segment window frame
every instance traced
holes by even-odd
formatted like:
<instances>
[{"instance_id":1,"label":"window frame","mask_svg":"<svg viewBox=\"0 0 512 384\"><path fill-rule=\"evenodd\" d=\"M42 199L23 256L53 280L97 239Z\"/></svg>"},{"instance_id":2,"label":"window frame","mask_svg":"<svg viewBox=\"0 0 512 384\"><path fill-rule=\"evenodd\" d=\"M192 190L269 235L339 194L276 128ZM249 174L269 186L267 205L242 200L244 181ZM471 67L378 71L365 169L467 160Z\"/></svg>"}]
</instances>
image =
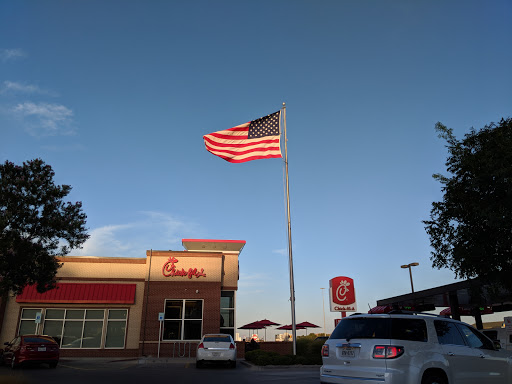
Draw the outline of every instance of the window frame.
<instances>
[{"instance_id":1,"label":"window frame","mask_svg":"<svg viewBox=\"0 0 512 384\"><path fill-rule=\"evenodd\" d=\"M162 334L162 341L167 342L194 341L200 341L203 334L204 318L204 309L205 299L200 299L190 298L188 299L164 299L164 304L163 308L164 316ZM200 321L200 333L199 338L195 339L185 339L185 322ZM200 318L194 318L186 319L186 302L201 302L201 314ZM179 322L180 325L179 330L179 338L175 339L168 339L164 338L166 333L165 330L166 322L170 321L175 322ZM167 302L173 302L181 302L181 318L170 318L166 317Z\"/></svg>"},{"instance_id":2,"label":"window frame","mask_svg":"<svg viewBox=\"0 0 512 384\"><path fill-rule=\"evenodd\" d=\"M495 350L494 345L491 340L477 330L470 326L469 325L457 323L456 325L464 340L468 347L475 349ZM478 341L483 345L477 346L472 345L470 337L462 330L468 329L471 335L478 339Z\"/></svg>"},{"instance_id":3,"label":"window frame","mask_svg":"<svg viewBox=\"0 0 512 384\"><path fill-rule=\"evenodd\" d=\"M104 334L103 341L104 349L125 349L126 345L127 331L127 327L129 312L127 308L108 308L103 326ZM108 329L108 323L115 323L124 322L124 328L123 347L107 347ZM123 310L127 313L124 319L109 319L110 311L120 311Z\"/></svg>"},{"instance_id":4,"label":"window frame","mask_svg":"<svg viewBox=\"0 0 512 384\"><path fill-rule=\"evenodd\" d=\"M22 327L22 324L24 321L27 322L33 321L35 325L34 326L34 332L28 333L23 333L26 334L36 334L40 331L41 323L35 323L36 317L27 317L23 317L25 310L30 310L38 312L43 313L43 309L41 308L34 308L29 307L25 308L21 308L21 309L17 330L17 336L21 336L20 332Z\"/></svg>"},{"instance_id":5,"label":"window frame","mask_svg":"<svg viewBox=\"0 0 512 384\"><path fill-rule=\"evenodd\" d=\"M56 327L60 327L60 340L58 340L59 348L67 350L88 350L111 349L125 349L126 345L128 329L129 308L125 307L105 307L101 308L95 307L90 308L84 307L52 307L43 308L21 308L18 326L18 337L22 321L35 321L35 317L33 318L23 317L23 310L34 310L42 313L42 319L40 323L36 323L36 334L44 333L47 321L52 322L60 322ZM124 328L123 346L107 347L108 326L109 322L124 322ZM63 343L65 326L67 322L72 323L81 323L80 340L79 346L67 347L63 347ZM101 322L101 333L99 346L87 347L83 347L84 339L84 335L87 323ZM110 311L124 311L125 315L124 319L108 319ZM79 319L67 318L68 311L83 311L83 316ZM47 312L52 310L61 311L63 316L47 318ZM101 311L103 316L99 319L99 313L91 318L88 318L88 312L93 312L96 311Z\"/></svg>"},{"instance_id":6,"label":"window frame","mask_svg":"<svg viewBox=\"0 0 512 384\"><path fill-rule=\"evenodd\" d=\"M225 326L219 325L219 329L222 334L226 332L231 335L234 340L235 335L236 323L236 310L235 312L236 304L236 290L221 290L220 309L220 319L222 322L222 312L228 310L226 311L232 312L233 320L233 326ZM223 296L223 293L232 293L232 307L223 307L222 305L223 297L230 297L228 296Z\"/></svg>"},{"instance_id":7,"label":"window frame","mask_svg":"<svg viewBox=\"0 0 512 384\"><path fill-rule=\"evenodd\" d=\"M438 320L434 320L434 327L436 334L437 340L439 345L449 345L456 346L469 347L466 339L457 325L457 323L440 319ZM458 335L458 339L462 342L462 344L458 343L441 342L440 335L439 336L440 327L444 324L449 325L451 328L452 332L454 332ZM451 340L454 341L458 341L456 340Z\"/></svg>"}]
</instances>

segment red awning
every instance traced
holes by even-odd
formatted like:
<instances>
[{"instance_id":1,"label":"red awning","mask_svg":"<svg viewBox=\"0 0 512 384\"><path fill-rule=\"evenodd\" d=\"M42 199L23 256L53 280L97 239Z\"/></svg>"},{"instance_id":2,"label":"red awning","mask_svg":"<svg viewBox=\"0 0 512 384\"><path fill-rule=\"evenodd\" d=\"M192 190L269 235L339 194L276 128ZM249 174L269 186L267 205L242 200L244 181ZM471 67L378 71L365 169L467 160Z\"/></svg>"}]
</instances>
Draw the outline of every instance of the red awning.
<instances>
[{"instance_id":1,"label":"red awning","mask_svg":"<svg viewBox=\"0 0 512 384\"><path fill-rule=\"evenodd\" d=\"M381 306L377 306L372 308L367 312L370 314L384 314L389 312L394 309L393 308L393 307L389 305L383 305Z\"/></svg>"},{"instance_id":2,"label":"red awning","mask_svg":"<svg viewBox=\"0 0 512 384\"><path fill-rule=\"evenodd\" d=\"M469 308L463 307L459 307L459 315L464 316L471 316L473 315L473 311ZM479 310L480 310L480 314L492 314L494 313L492 307L488 306L484 307L480 307ZM448 307L440 311L440 315L448 316L452 315L450 306Z\"/></svg>"},{"instance_id":3,"label":"red awning","mask_svg":"<svg viewBox=\"0 0 512 384\"><path fill-rule=\"evenodd\" d=\"M16 302L21 303L85 303L134 304L135 298L136 284L114 284L92 283L57 283L57 288L43 293L38 293L35 285L26 286L21 294L17 295Z\"/></svg>"}]
</instances>

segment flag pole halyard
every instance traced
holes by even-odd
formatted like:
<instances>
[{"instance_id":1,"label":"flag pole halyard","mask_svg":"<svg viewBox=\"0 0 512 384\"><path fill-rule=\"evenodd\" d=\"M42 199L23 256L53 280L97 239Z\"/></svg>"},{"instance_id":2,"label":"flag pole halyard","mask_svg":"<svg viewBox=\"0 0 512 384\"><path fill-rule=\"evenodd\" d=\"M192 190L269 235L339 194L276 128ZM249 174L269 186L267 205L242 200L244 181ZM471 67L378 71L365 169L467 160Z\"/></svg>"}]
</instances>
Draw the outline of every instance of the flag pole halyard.
<instances>
[{"instance_id":1,"label":"flag pole halyard","mask_svg":"<svg viewBox=\"0 0 512 384\"><path fill-rule=\"evenodd\" d=\"M290 207L289 187L288 170L287 143L286 118L286 106L284 102L282 109L284 138L285 150L285 155L284 162L285 160L286 188L287 212L288 247L289 259L290 289L291 312L292 322L292 335L293 351L293 355L296 355L296 330L295 307L295 298L294 281L293 266L292 247L291 230Z\"/></svg>"}]
</instances>

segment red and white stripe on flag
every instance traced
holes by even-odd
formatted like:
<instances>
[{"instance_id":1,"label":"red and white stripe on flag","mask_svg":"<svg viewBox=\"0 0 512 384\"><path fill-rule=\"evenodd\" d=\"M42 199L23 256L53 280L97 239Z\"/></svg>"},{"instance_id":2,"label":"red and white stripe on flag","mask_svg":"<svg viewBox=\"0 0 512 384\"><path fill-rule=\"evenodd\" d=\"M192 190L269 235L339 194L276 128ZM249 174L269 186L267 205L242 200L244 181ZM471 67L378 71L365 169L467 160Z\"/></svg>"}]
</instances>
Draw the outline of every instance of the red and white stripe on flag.
<instances>
[{"instance_id":1,"label":"red and white stripe on flag","mask_svg":"<svg viewBox=\"0 0 512 384\"><path fill-rule=\"evenodd\" d=\"M280 143L280 131L279 127L280 111L278 112L256 120L228 129L208 134L203 136L206 148L211 153L231 163L240 163L254 160L270 158L282 158Z\"/></svg>"}]
</instances>

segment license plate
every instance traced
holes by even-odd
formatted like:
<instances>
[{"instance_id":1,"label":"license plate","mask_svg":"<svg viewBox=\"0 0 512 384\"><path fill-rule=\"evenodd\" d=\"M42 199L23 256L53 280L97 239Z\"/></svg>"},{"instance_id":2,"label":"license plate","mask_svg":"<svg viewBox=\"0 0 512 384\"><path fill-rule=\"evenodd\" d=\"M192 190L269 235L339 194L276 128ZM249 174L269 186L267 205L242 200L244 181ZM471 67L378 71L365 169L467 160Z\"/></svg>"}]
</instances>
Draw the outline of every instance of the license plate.
<instances>
[{"instance_id":1,"label":"license plate","mask_svg":"<svg viewBox=\"0 0 512 384\"><path fill-rule=\"evenodd\" d=\"M341 356L344 357L355 357L355 350L351 348L343 348L341 351Z\"/></svg>"},{"instance_id":2,"label":"license plate","mask_svg":"<svg viewBox=\"0 0 512 384\"><path fill-rule=\"evenodd\" d=\"M220 356L220 352L214 352L211 354L215 357L216 357Z\"/></svg>"},{"instance_id":3,"label":"license plate","mask_svg":"<svg viewBox=\"0 0 512 384\"><path fill-rule=\"evenodd\" d=\"M42 352L46 351L46 347L38 347L38 351Z\"/></svg>"}]
</instances>

